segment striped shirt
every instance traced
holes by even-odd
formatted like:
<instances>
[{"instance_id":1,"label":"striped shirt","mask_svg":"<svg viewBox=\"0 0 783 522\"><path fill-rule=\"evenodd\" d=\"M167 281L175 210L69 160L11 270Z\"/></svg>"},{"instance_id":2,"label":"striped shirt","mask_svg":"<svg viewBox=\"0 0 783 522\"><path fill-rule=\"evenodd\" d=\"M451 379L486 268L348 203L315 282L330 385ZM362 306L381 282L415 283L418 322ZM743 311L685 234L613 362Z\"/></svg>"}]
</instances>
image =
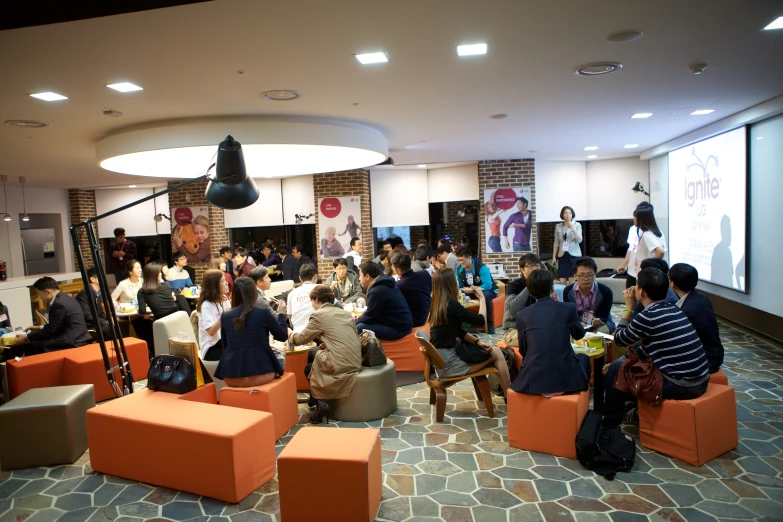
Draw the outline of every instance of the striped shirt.
<instances>
[{"instance_id":1,"label":"striped shirt","mask_svg":"<svg viewBox=\"0 0 783 522\"><path fill-rule=\"evenodd\" d=\"M703 381L709 376L706 354L696 331L684 313L676 305L658 300L633 317L632 321L622 320L618 324L614 340L618 346L631 346L640 342L656 367L670 380Z\"/></svg>"}]
</instances>

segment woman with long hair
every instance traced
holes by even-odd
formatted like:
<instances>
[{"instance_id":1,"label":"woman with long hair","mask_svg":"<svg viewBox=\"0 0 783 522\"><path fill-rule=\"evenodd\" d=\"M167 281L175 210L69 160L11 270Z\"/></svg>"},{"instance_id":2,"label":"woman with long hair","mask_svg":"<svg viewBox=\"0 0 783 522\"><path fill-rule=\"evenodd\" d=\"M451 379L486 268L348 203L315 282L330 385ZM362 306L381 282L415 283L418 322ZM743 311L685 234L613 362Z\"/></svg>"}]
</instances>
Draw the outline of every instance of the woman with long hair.
<instances>
[{"instance_id":1,"label":"woman with long hair","mask_svg":"<svg viewBox=\"0 0 783 522\"><path fill-rule=\"evenodd\" d=\"M490 200L486 202L484 206L485 210L485 218L490 230L489 236L487 241L487 245L492 253L502 253L501 240L501 233L500 229L501 225L501 221L500 216L503 211L499 209L494 201L494 193L493 193Z\"/></svg>"},{"instance_id":2,"label":"woman with long hair","mask_svg":"<svg viewBox=\"0 0 783 522\"><path fill-rule=\"evenodd\" d=\"M314 310L303 331L290 334L290 341L295 345L304 345L316 339L320 340L319 346L310 350L308 357L308 363L304 371L310 382L311 399L315 401L316 410L310 418L311 424L319 424L325 417L328 424L329 400L342 398L350 395L362 365L361 342L356 330L355 322L351 314L334 304L335 294L329 286L317 285L311 290L309 297Z\"/></svg>"},{"instance_id":3,"label":"woman with long hair","mask_svg":"<svg viewBox=\"0 0 783 522\"><path fill-rule=\"evenodd\" d=\"M288 341L288 333L285 324L285 316L281 314L276 319L269 309L254 307L258 294L254 281L246 276L236 279L231 298L231 310L224 312L221 318L221 336L224 347L224 351L216 370L215 377L224 380L229 387L254 387L269 383L278 375L283 375L283 370L269 344L269 333L280 342Z\"/></svg>"},{"instance_id":4,"label":"woman with long hair","mask_svg":"<svg viewBox=\"0 0 783 522\"><path fill-rule=\"evenodd\" d=\"M439 378L462 376L474 372L489 365L495 366L499 372L499 379L504 395L510 385L510 378L506 361L500 349L480 340L474 335L467 333L462 327L462 322L477 326L483 326L486 322L486 301L480 288L474 287L474 292L480 301L480 315L467 310L460 304L455 272L449 268L441 268L433 276L433 288L431 309L428 321L431 328L430 341L439 352L445 363L445 368L436 369Z\"/></svg>"},{"instance_id":5,"label":"woman with long hair","mask_svg":"<svg viewBox=\"0 0 783 522\"><path fill-rule=\"evenodd\" d=\"M219 270L224 273L226 281L228 284L230 290L233 285L233 277L227 271L227 267L225 258L220 257L211 257L209 264L209 270Z\"/></svg>"},{"instance_id":6,"label":"woman with long hair","mask_svg":"<svg viewBox=\"0 0 783 522\"><path fill-rule=\"evenodd\" d=\"M220 334L221 318L224 311L232 308L227 298L228 290L228 284L225 275L222 271L209 269L202 277L201 290L196 306L199 316L198 326L199 330L199 356L206 361L219 361L224 349Z\"/></svg>"},{"instance_id":7,"label":"woman with long hair","mask_svg":"<svg viewBox=\"0 0 783 522\"><path fill-rule=\"evenodd\" d=\"M131 259L126 262L125 267L125 277L115 288L111 295L113 301L128 303L137 299L138 292L141 288L143 282L141 265L139 261L135 259Z\"/></svg>"},{"instance_id":8,"label":"woman with long hair","mask_svg":"<svg viewBox=\"0 0 783 522\"><path fill-rule=\"evenodd\" d=\"M189 315L191 310L185 298L178 299L168 282L163 281L162 270L162 265L154 263L149 263L143 269L143 283L137 295L139 313L144 314L146 319L160 319L180 310L186 311ZM148 307L151 314L145 312Z\"/></svg>"},{"instance_id":9,"label":"woman with long hair","mask_svg":"<svg viewBox=\"0 0 783 522\"><path fill-rule=\"evenodd\" d=\"M636 277L641 269L641 262L650 257L664 258L666 249L665 238L658 226L655 218L653 205L647 202L642 202L636 208L633 214L636 231L635 245L632 246L629 236L629 251L627 272L629 276L625 287L636 286Z\"/></svg>"},{"instance_id":10,"label":"woman with long hair","mask_svg":"<svg viewBox=\"0 0 783 522\"><path fill-rule=\"evenodd\" d=\"M552 264L558 266L558 276L561 284L574 284L574 261L582 256L581 248L578 246L583 241L581 224L575 221L575 212L571 206L565 206L561 209L560 217L564 221L556 225L554 247L552 258Z\"/></svg>"}]
</instances>

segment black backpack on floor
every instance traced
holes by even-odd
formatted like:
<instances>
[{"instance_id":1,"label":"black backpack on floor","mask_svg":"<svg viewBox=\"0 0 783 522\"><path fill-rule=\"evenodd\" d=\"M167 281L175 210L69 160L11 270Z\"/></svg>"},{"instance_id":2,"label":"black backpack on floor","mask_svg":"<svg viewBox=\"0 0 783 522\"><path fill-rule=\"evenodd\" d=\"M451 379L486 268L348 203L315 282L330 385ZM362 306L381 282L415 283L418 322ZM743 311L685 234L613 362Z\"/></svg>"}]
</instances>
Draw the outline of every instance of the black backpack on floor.
<instances>
[{"instance_id":1,"label":"black backpack on floor","mask_svg":"<svg viewBox=\"0 0 783 522\"><path fill-rule=\"evenodd\" d=\"M609 480L613 480L617 471L629 472L633 466L635 458L635 446L633 438L623 433L620 427L606 428L602 427L602 415L596 411L590 410L585 417L576 439L576 448L577 456L582 465Z\"/></svg>"}]
</instances>

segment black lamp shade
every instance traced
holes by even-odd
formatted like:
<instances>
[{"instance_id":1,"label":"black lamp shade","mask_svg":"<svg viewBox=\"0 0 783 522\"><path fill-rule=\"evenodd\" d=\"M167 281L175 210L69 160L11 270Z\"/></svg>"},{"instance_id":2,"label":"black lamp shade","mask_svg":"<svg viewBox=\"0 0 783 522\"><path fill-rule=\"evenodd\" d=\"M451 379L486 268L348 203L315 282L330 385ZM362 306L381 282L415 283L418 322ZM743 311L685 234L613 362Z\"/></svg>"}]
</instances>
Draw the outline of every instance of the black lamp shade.
<instances>
[{"instance_id":1,"label":"black lamp shade","mask_svg":"<svg viewBox=\"0 0 783 522\"><path fill-rule=\"evenodd\" d=\"M208 183L205 193L205 197L210 204L224 209L238 209L247 207L256 202L259 196L259 190L253 179L247 176L244 158L240 143L236 141L229 135L224 141L219 144L219 149L217 154L216 177Z\"/></svg>"}]
</instances>

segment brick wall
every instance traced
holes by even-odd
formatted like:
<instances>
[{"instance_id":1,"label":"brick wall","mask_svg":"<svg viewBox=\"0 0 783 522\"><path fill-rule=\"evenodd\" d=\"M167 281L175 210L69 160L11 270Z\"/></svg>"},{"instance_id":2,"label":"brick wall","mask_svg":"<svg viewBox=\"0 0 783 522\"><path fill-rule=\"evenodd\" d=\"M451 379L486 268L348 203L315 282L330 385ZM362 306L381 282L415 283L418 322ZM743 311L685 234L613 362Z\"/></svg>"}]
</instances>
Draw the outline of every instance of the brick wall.
<instances>
[{"instance_id":1,"label":"brick wall","mask_svg":"<svg viewBox=\"0 0 783 522\"><path fill-rule=\"evenodd\" d=\"M373 258L374 239L372 232L370 201L370 183L368 170L360 169L356 170L313 175L314 191L314 205L317 210L319 199L327 197L361 196L361 217L360 224L364 258ZM324 280L333 272L332 260L324 260L318 259L318 265L319 273ZM320 241L318 237L318 228L319 212L316 212L316 244ZM313 252L315 258L320 258L319 249L315 248Z\"/></svg>"},{"instance_id":2,"label":"brick wall","mask_svg":"<svg viewBox=\"0 0 783 522\"><path fill-rule=\"evenodd\" d=\"M539 238L538 247L538 251L540 255L544 255L541 261L546 261L546 259L551 259L551 254L554 249L554 235L557 222L548 222L546 223L542 223L536 226Z\"/></svg>"},{"instance_id":3,"label":"brick wall","mask_svg":"<svg viewBox=\"0 0 783 522\"><path fill-rule=\"evenodd\" d=\"M408 245L410 249L415 250L420 239L423 239L430 242L429 235L429 226L410 226L410 237L411 245Z\"/></svg>"},{"instance_id":4,"label":"brick wall","mask_svg":"<svg viewBox=\"0 0 783 522\"><path fill-rule=\"evenodd\" d=\"M208 206L209 210L209 226L210 252L212 257L218 257L220 248L229 244L228 231L225 227L223 210L209 204L204 195L208 181L204 180L169 193L169 215L174 219L174 209L181 207ZM193 284L199 284L204 273L208 268L208 263L189 263L196 271L196 280ZM181 181L172 181L168 182L169 187L179 184ZM175 248L172 242L172 252Z\"/></svg>"},{"instance_id":5,"label":"brick wall","mask_svg":"<svg viewBox=\"0 0 783 522\"><path fill-rule=\"evenodd\" d=\"M533 224L536 222L535 160L531 159L512 159L508 160L481 160L478 165L479 173L479 197L480 203L479 216L484 216L483 199L484 190L492 188L520 187L529 186L531 191L531 196L528 209L532 213ZM507 275L512 278L519 277L520 273L518 265L519 253L504 253L500 254L488 253L486 247L485 230L483 224L479 228L482 260L486 263L504 263ZM538 241L537 226L532 229L531 246L533 252L538 252Z\"/></svg>"},{"instance_id":6,"label":"brick wall","mask_svg":"<svg viewBox=\"0 0 783 522\"><path fill-rule=\"evenodd\" d=\"M478 202L477 200L449 202L445 204L446 210L445 214L446 221L444 234L449 236L453 245L458 246L461 240L466 234L466 223L476 223L477 219L477 213L466 213L466 215L461 217L458 214L459 211L468 207L475 207ZM437 247L437 240L435 244Z\"/></svg>"},{"instance_id":7,"label":"brick wall","mask_svg":"<svg viewBox=\"0 0 783 522\"><path fill-rule=\"evenodd\" d=\"M95 217L97 213L94 190L69 189L69 217L71 225L82 222L89 218ZM83 228L79 231L81 251L87 268L94 266L94 260L88 244L86 233ZM78 270L78 263L75 251L73 254L73 261L75 269ZM99 238L98 242L102 260L104 258L104 254L102 246L102 242ZM94 233L98 237L97 223ZM70 236L65 240L71 242Z\"/></svg>"}]
</instances>

